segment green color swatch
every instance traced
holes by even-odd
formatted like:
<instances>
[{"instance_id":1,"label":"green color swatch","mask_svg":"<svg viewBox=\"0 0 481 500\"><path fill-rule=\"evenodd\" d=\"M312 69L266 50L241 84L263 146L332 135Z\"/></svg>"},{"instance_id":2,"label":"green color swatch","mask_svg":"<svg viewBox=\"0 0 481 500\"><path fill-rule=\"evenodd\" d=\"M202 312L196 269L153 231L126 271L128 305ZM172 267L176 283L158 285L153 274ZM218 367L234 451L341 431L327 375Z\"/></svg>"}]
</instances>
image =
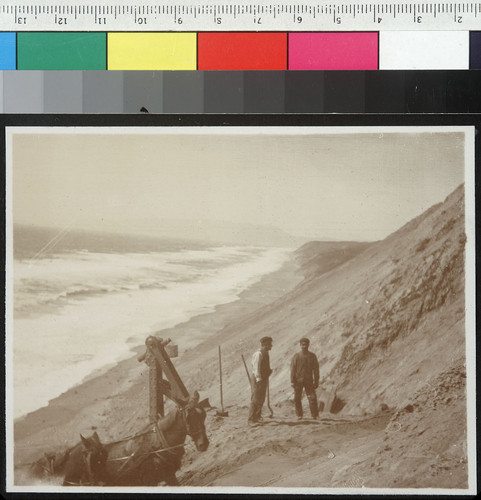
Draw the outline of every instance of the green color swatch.
<instances>
[{"instance_id":1,"label":"green color swatch","mask_svg":"<svg viewBox=\"0 0 481 500\"><path fill-rule=\"evenodd\" d=\"M17 69L22 70L106 70L106 33L83 33L51 32L27 33L21 32L17 34Z\"/></svg>"}]
</instances>

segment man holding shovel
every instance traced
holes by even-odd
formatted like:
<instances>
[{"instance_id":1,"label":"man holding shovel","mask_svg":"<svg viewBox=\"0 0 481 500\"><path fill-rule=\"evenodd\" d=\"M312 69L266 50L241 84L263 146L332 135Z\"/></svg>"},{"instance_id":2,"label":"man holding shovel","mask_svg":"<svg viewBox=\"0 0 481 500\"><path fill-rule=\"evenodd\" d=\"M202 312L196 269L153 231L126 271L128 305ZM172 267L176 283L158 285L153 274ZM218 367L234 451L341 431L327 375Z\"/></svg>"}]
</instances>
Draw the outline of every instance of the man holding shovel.
<instances>
[{"instance_id":1,"label":"man holding shovel","mask_svg":"<svg viewBox=\"0 0 481 500\"><path fill-rule=\"evenodd\" d=\"M250 378L251 382L251 403L248 420L248 424L254 424L260 421L262 408L265 401L269 377L272 373L270 366L269 352L272 347L272 337L264 337L260 339L261 346L259 350L255 352L252 358L252 374Z\"/></svg>"},{"instance_id":2,"label":"man holding shovel","mask_svg":"<svg viewBox=\"0 0 481 500\"><path fill-rule=\"evenodd\" d=\"M308 400L311 414L313 418L317 418L319 413L317 401L316 390L319 384L319 363L316 355L309 350L310 341L306 338L301 338L300 343L301 351L294 355L291 362L291 384L294 389L294 395L296 414L298 419L302 419L303 415L302 402L302 394L304 388Z\"/></svg>"}]
</instances>

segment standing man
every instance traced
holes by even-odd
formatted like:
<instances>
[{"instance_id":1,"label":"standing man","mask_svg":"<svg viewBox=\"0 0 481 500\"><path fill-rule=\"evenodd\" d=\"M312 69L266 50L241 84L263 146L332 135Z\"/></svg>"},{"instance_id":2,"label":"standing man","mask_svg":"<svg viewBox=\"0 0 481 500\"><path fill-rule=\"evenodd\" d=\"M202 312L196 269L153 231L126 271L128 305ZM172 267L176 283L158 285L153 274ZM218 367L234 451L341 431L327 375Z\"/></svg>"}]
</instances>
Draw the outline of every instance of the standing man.
<instances>
[{"instance_id":1,"label":"standing man","mask_svg":"<svg viewBox=\"0 0 481 500\"><path fill-rule=\"evenodd\" d=\"M317 357L314 353L309 351L310 340L306 338L301 338L300 343L301 351L294 355L291 362L291 384L294 389L295 397L295 408L298 419L302 419L303 415L302 402L302 393L304 388L308 399L311 414L313 418L317 418L319 413L316 392L314 391L318 388L319 382L319 365Z\"/></svg>"},{"instance_id":2,"label":"standing man","mask_svg":"<svg viewBox=\"0 0 481 500\"><path fill-rule=\"evenodd\" d=\"M260 339L261 346L259 350L254 353L252 359L252 366L253 372L250 378L251 382L251 403L248 420L249 425L259 422L261 419L261 412L265 399L269 377L272 373L270 366L269 352L272 347L272 337L264 337Z\"/></svg>"}]
</instances>

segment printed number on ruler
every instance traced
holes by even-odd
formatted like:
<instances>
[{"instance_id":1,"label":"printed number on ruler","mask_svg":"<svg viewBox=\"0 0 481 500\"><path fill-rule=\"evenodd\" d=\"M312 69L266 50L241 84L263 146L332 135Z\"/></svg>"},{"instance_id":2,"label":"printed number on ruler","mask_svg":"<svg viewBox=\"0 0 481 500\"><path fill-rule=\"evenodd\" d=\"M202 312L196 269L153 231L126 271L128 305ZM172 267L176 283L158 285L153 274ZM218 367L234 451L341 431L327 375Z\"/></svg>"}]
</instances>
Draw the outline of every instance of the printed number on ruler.
<instances>
[{"instance_id":1,"label":"printed number on ruler","mask_svg":"<svg viewBox=\"0 0 481 500\"><path fill-rule=\"evenodd\" d=\"M224 31L375 31L398 30L481 30L481 1L456 2L430 1L413 2L397 0L386 1L376 0L341 1L305 0L277 1L253 0L139 0L69 0L5 0L0 7L0 31Z\"/></svg>"}]
</instances>

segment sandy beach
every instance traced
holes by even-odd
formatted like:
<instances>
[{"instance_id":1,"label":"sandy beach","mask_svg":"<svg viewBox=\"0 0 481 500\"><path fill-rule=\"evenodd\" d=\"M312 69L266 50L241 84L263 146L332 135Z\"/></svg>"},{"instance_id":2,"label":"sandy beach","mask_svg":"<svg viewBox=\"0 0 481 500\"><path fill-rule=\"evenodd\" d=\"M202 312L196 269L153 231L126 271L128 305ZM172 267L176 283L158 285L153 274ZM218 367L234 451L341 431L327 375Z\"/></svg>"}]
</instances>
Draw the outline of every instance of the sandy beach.
<instances>
[{"instance_id":1,"label":"sandy beach","mask_svg":"<svg viewBox=\"0 0 481 500\"><path fill-rule=\"evenodd\" d=\"M14 428L15 452L15 464L27 464L43 455L44 451L68 447L77 442L79 434L90 434L95 428L103 441L118 439L136 432L148 422L148 367L137 360L138 354L145 351L145 346L139 344L131 358L115 364L99 376L93 374L81 384L67 391L44 407L16 421ZM190 373L192 365L198 366L203 359L217 356L218 346L229 340L222 334L226 326L242 323L248 314L280 297L299 283L303 278L294 259L280 270L268 275L240 294L239 300L218 306L214 312L197 316L187 322L157 333L162 339L170 338L175 345L177 335L200 339L197 347L186 351L179 345L180 357L173 361L188 390L198 390ZM218 397L218 387L214 378L210 387L201 392L202 397L210 397L214 403ZM218 367L206 365L209 375Z\"/></svg>"}]
</instances>

